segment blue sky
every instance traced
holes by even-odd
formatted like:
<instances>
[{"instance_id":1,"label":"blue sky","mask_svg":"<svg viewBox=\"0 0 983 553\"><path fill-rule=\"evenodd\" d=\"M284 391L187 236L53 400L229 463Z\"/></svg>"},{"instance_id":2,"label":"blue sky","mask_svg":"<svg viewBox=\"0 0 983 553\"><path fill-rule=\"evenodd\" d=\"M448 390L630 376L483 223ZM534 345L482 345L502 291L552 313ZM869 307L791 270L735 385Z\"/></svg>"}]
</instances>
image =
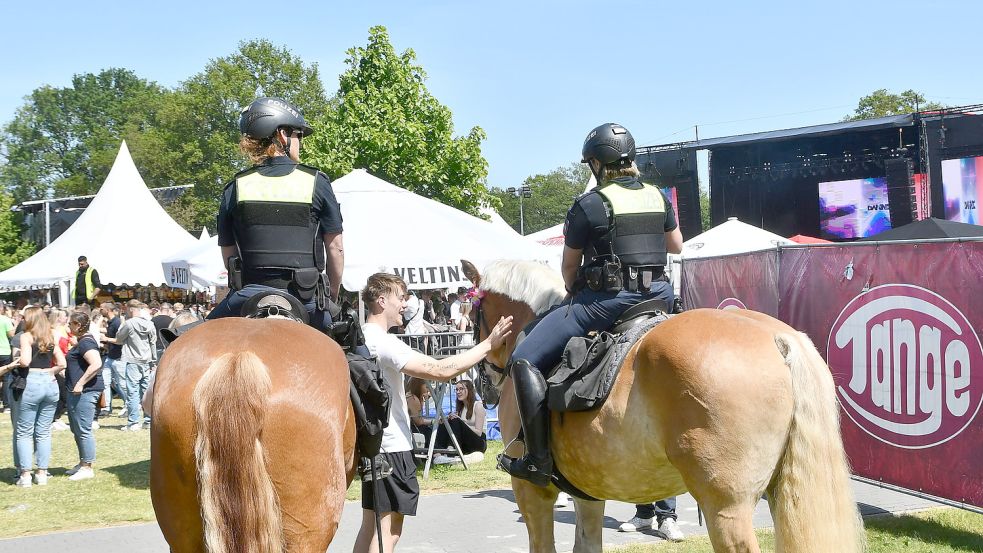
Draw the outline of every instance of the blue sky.
<instances>
[{"instance_id":1,"label":"blue sky","mask_svg":"<svg viewBox=\"0 0 983 553\"><path fill-rule=\"evenodd\" d=\"M366 43L369 26L386 25L397 50L412 48L428 74L427 88L452 111L458 135L478 124L489 134L482 148L489 165L490 186L515 186L528 176L578 161L583 137L595 125L613 120L628 126L641 146L688 140L697 124L702 138L831 122L851 112L859 98L880 87L899 92L910 87L948 105L983 103L983 73L979 66L982 3L889 1L763 2L584 2L467 2L463 1L337 2L66 2L58 1L6 5L3 27L7 45L0 97L0 121L7 123L28 94L40 85L67 86L73 73L96 72L107 67L124 67L163 85L174 86L202 69L209 59L232 54L240 40L266 38L319 67L328 92L335 92L347 48Z\"/></svg>"}]
</instances>

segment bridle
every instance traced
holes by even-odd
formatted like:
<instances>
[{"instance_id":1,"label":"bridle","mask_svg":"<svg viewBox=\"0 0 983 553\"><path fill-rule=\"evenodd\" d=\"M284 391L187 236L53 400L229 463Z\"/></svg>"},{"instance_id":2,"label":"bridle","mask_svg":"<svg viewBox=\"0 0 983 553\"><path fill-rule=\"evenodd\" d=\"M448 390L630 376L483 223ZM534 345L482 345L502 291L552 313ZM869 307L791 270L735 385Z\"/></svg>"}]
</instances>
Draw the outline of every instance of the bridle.
<instances>
[{"instance_id":1,"label":"bridle","mask_svg":"<svg viewBox=\"0 0 983 553\"><path fill-rule=\"evenodd\" d=\"M510 372L507 367L503 369L498 367L484 357L478 364L479 376L488 379L489 383L497 389L501 389ZM474 344L481 342L481 332L483 328L488 335L491 332L486 319L483 315L483 311L480 299L474 306L473 312L475 317L475 322L473 334ZM495 373L498 377L498 382L491 382L492 378L491 373Z\"/></svg>"}]
</instances>

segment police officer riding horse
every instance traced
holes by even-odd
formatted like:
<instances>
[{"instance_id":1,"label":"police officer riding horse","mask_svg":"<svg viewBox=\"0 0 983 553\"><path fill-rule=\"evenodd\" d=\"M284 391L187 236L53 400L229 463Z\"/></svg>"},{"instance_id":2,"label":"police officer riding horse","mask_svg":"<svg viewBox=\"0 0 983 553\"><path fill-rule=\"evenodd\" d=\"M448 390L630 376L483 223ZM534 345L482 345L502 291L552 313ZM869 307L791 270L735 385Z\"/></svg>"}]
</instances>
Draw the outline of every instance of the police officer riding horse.
<instances>
[{"instance_id":1,"label":"police officer riding horse","mask_svg":"<svg viewBox=\"0 0 983 553\"><path fill-rule=\"evenodd\" d=\"M668 253L680 253L683 239L672 206L659 188L640 181L640 173L634 162L636 153L634 139L627 129L618 124L608 123L591 130L583 145L582 155L597 180L598 186L577 198L568 212L565 223L565 244L562 261L562 275L568 295L565 303L557 306L531 328L513 352L509 368L514 384L527 455L517 459L501 455L500 466L511 475L544 487L550 483L553 465L549 441L549 412L547 406L547 386L544 374L557 364L568 341L593 331L605 331L630 308L648 300L660 299L667 307L673 304L672 287L664 273Z\"/></svg>"},{"instance_id":2,"label":"police officer riding horse","mask_svg":"<svg viewBox=\"0 0 983 553\"><path fill-rule=\"evenodd\" d=\"M313 132L296 106L282 99L264 97L254 101L241 112L239 127L242 134L240 149L256 165L237 174L224 190L218 217L218 241L228 270L231 293L210 313L209 318L239 316L249 300L262 293L277 292L296 309L298 300L306 312L308 324L324 332L329 332L331 317L328 311L329 302L337 301L344 263L341 211L328 178L315 168L299 163L301 140Z\"/></svg>"}]
</instances>

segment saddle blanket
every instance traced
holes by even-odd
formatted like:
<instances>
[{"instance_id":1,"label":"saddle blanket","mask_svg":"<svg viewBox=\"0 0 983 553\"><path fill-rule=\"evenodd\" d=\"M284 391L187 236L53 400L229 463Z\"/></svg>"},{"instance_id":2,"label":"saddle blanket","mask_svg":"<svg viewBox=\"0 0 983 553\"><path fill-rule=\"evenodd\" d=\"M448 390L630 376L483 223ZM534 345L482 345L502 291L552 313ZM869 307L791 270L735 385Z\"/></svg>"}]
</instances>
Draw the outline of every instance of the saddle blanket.
<instances>
[{"instance_id":1,"label":"saddle blanket","mask_svg":"<svg viewBox=\"0 0 983 553\"><path fill-rule=\"evenodd\" d=\"M620 371L621 364L635 343L651 329L668 319L671 315L661 313L638 324L621 334L602 332L595 337L575 337L568 342L559 365L552 371L547 379L548 392L547 396L549 410L558 412L581 411L599 408L606 400Z\"/></svg>"}]
</instances>

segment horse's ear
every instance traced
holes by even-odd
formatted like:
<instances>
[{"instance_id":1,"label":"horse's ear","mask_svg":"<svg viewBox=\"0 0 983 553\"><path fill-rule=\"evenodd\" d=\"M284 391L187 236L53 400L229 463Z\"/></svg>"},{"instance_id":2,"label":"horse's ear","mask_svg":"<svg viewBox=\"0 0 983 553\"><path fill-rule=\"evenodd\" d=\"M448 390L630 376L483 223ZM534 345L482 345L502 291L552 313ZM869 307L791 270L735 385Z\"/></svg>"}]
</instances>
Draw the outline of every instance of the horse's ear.
<instances>
[{"instance_id":1,"label":"horse's ear","mask_svg":"<svg viewBox=\"0 0 983 553\"><path fill-rule=\"evenodd\" d=\"M469 261L461 259L461 263L463 271L466 277L473 283L474 287L479 287L480 283L481 276L475 266Z\"/></svg>"}]
</instances>

